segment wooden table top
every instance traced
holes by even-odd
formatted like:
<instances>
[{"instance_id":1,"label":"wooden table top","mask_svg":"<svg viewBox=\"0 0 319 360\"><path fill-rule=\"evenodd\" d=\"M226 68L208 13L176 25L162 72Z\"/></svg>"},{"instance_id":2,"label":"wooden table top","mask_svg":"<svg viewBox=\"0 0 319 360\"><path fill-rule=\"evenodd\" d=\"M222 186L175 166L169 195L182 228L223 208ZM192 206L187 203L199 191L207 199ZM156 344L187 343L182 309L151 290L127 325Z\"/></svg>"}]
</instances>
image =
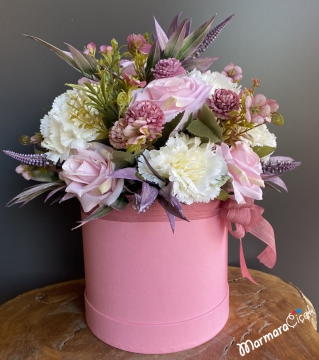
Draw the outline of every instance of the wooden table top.
<instances>
[{"instance_id":1,"label":"wooden table top","mask_svg":"<svg viewBox=\"0 0 319 360\"><path fill-rule=\"evenodd\" d=\"M161 355L145 355L126 352L112 347L97 339L87 327L85 322L83 293L85 284L83 279L65 282L30 291L0 306L0 360L28 360L35 359L54 360L58 359L67 360L111 360L115 359L126 360L182 360L247 359L270 360L282 360L319 359L319 336L316 330L317 323L316 314L312 305L299 289L277 277L253 270L251 274L260 285L258 286L241 277L240 268L229 267L230 304L230 317L224 329L213 339L195 348L177 353ZM289 327L284 325L289 314L296 309L301 309L304 318L292 314L288 320ZM245 342L251 351L247 353L244 345L237 346ZM252 351L251 343L255 345Z\"/></svg>"}]
</instances>

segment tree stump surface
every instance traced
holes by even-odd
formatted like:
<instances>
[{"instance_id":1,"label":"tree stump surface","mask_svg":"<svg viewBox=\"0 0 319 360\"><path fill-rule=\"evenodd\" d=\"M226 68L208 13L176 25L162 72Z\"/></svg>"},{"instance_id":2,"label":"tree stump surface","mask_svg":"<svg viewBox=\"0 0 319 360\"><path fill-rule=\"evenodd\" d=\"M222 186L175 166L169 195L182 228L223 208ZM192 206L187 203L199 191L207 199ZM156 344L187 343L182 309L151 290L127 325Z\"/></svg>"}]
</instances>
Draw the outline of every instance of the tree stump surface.
<instances>
[{"instance_id":1,"label":"tree stump surface","mask_svg":"<svg viewBox=\"0 0 319 360\"><path fill-rule=\"evenodd\" d=\"M0 306L0 360L28 360L35 359L54 360L58 359L67 360L111 360L115 359L126 360L192 360L237 359L282 360L319 359L319 336L316 330L316 313L311 303L297 287L274 276L254 270L250 270L258 286L241 277L240 268L229 267L230 306L229 320L221 332L211 340L195 348L176 353L160 355L147 355L131 353L114 348L97 339L88 328L85 321L83 292L85 285L84 279L64 282L28 292ZM306 312L310 315L302 322L302 318L291 314L288 322L290 326L288 332L283 329L288 315L293 311L300 308L304 317ZM245 341L251 351L241 356L239 344ZM248 340L257 345L253 350ZM274 337L266 336L266 342L263 337L271 332Z\"/></svg>"}]
</instances>

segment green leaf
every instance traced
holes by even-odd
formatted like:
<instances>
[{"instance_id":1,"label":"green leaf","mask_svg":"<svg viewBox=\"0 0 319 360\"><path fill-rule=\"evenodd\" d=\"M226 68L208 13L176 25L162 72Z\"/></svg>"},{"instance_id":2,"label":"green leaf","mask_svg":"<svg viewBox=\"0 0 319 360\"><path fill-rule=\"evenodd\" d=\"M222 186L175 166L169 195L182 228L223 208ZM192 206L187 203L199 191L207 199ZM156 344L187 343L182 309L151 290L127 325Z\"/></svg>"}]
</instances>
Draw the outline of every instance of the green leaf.
<instances>
[{"instance_id":1,"label":"green leaf","mask_svg":"<svg viewBox=\"0 0 319 360\"><path fill-rule=\"evenodd\" d=\"M223 139L222 138L223 129L219 126L213 113L205 103L202 108L198 111L197 118L203 123L216 135L219 140Z\"/></svg>"},{"instance_id":2,"label":"green leaf","mask_svg":"<svg viewBox=\"0 0 319 360\"><path fill-rule=\"evenodd\" d=\"M118 170L122 168L134 166L136 162L136 158L140 155L138 154L131 154L127 152L121 151L113 151L112 154L112 161L116 166L116 170Z\"/></svg>"},{"instance_id":3,"label":"green leaf","mask_svg":"<svg viewBox=\"0 0 319 360\"><path fill-rule=\"evenodd\" d=\"M129 202L123 192L110 206L114 209L121 211L125 210Z\"/></svg>"},{"instance_id":4,"label":"green leaf","mask_svg":"<svg viewBox=\"0 0 319 360\"><path fill-rule=\"evenodd\" d=\"M188 131L194 135L203 138L208 138L211 142L218 143L222 140L222 128L218 124L214 115L207 105L206 104L199 110L197 115L198 119L191 122L187 128L187 132Z\"/></svg>"},{"instance_id":5,"label":"green leaf","mask_svg":"<svg viewBox=\"0 0 319 360\"><path fill-rule=\"evenodd\" d=\"M187 127L187 131L192 134L196 136L201 138L203 141L206 137L210 142L216 143L214 142L220 142L220 139L217 137L215 135L206 125L199 120L198 119L193 121L192 121L190 125Z\"/></svg>"},{"instance_id":6,"label":"green leaf","mask_svg":"<svg viewBox=\"0 0 319 360\"><path fill-rule=\"evenodd\" d=\"M178 125L182 119L184 115L184 111L180 113L177 116L169 122L164 124L164 129L163 127L162 135L159 139L154 142L154 147L159 148L165 145L165 144L169 137L171 133Z\"/></svg>"},{"instance_id":7,"label":"green leaf","mask_svg":"<svg viewBox=\"0 0 319 360\"><path fill-rule=\"evenodd\" d=\"M187 121L184 126L182 130L182 132L185 132L187 128L190 124L193 118L193 114L192 112L189 116Z\"/></svg>"},{"instance_id":8,"label":"green leaf","mask_svg":"<svg viewBox=\"0 0 319 360\"><path fill-rule=\"evenodd\" d=\"M258 158L262 158L270 154L275 151L276 147L264 146L255 146L252 148L255 153L260 157Z\"/></svg>"},{"instance_id":9,"label":"green leaf","mask_svg":"<svg viewBox=\"0 0 319 360\"><path fill-rule=\"evenodd\" d=\"M81 70L73 59L73 58L68 55L63 51L52 45L39 38L25 34L23 35L34 40L46 46L47 47L65 61L75 69L81 72Z\"/></svg>"},{"instance_id":10,"label":"green leaf","mask_svg":"<svg viewBox=\"0 0 319 360\"><path fill-rule=\"evenodd\" d=\"M278 126L282 126L284 123L284 118L280 113L276 112L275 112L271 114L271 120L274 124Z\"/></svg>"},{"instance_id":11,"label":"green leaf","mask_svg":"<svg viewBox=\"0 0 319 360\"><path fill-rule=\"evenodd\" d=\"M165 47L164 54L164 58L176 58L176 57L180 50L183 43L186 31L186 23L187 19L185 19L174 32L171 36L167 43Z\"/></svg>"},{"instance_id":12,"label":"green leaf","mask_svg":"<svg viewBox=\"0 0 319 360\"><path fill-rule=\"evenodd\" d=\"M217 199L222 201L226 201L227 200L229 196L228 192L222 189L221 190L219 194L216 198Z\"/></svg>"},{"instance_id":13,"label":"green leaf","mask_svg":"<svg viewBox=\"0 0 319 360\"><path fill-rule=\"evenodd\" d=\"M190 57L202 43L210 29L216 15L206 22L196 30L194 31L188 36L184 39L181 49L176 57L177 59L181 61L186 59Z\"/></svg>"},{"instance_id":14,"label":"green leaf","mask_svg":"<svg viewBox=\"0 0 319 360\"><path fill-rule=\"evenodd\" d=\"M105 104L107 102L107 98L109 97L107 97L106 88L106 77L105 72L103 72L100 83L100 87L104 100Z\"/></svg>"}]
</instances>

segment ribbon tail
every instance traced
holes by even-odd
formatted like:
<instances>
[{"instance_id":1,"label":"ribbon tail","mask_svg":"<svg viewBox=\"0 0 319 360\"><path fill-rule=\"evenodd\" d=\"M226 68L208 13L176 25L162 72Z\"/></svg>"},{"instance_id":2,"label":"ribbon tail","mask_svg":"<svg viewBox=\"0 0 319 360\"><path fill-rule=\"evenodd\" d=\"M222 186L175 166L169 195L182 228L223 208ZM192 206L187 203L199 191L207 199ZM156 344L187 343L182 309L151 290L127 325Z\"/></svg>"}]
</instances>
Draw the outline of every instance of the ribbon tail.
<instances>
[{"instance_id":1,"label":"ribbon tail","mask_svg":"<svg viewBox=\"0 0 319 360\"><path fill-rule=\"evenodd\" d=\"M270 268L273 268L276 262L276 249L274 232L272 227L266 219L262 218L262 221L258 225L248 231L255 236L268 245L258 256L261 263Z\"/></svg>"},{"instance_id":2,"label":"ribbon tail","mask_svg":"<svg viewBox=\"0 0 319 360\"><path fill-rule=\"evenodd\" d=\"M252 282L257 285L259 285L251 276L247 267L245 260L242 243L242 239L238 239L240 240L240 266L242 274L242 276L247 278Z\"/></svg>"}]
</instances>

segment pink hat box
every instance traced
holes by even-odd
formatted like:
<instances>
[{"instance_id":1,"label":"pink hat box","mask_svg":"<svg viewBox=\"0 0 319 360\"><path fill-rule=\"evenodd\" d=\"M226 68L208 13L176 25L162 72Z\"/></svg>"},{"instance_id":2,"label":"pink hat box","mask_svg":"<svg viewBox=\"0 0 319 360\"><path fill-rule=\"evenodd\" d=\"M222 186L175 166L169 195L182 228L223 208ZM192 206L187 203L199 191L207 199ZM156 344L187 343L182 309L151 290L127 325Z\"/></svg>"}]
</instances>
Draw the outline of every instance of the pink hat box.
<instances>
[{"instance_id":1,"label":"pink hat box","mask_svg":"<svg viewBox=\"0 0 319 360\"><path fill-rule=\"evenodd\" d=\"M219 216L220 201L215 200L208 203L195 203L189 206L183 205L183 212L189 222L176 219L174 235L164 210L157 201L146 212L139 214L129 205L125 211L114 210L103 218L89 222L82 227L83 239L86 283L85 297L86 321L92 332L102 341L117 348L131 352L149 354L160 354L180 351L195 347L211 339L224 327L229 315L229 295L227 278L228 270L228 233L223 220ZM86 215L82 214L83 220Z\"/></svg>"}]
</instances>

